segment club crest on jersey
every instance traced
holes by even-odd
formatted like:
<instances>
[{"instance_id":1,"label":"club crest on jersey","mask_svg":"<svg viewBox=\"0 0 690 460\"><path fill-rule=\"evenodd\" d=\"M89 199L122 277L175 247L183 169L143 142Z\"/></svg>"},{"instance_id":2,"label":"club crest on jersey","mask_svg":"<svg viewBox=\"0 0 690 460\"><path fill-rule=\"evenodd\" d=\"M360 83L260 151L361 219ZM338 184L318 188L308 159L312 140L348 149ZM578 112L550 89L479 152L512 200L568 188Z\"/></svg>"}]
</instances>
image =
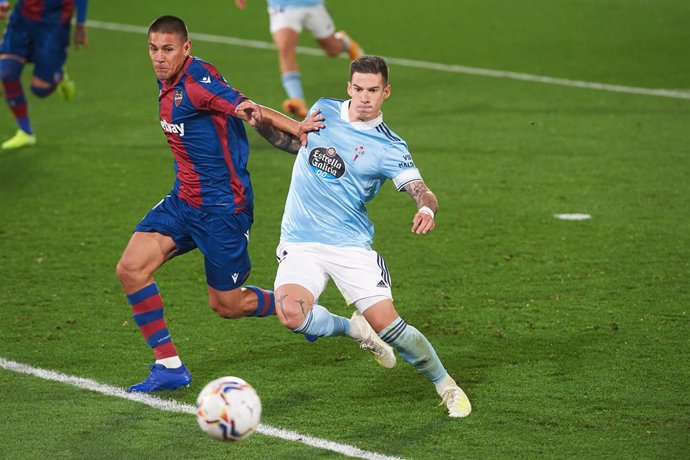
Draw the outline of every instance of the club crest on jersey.
<instances>
[{"instance_id":1,"label":"club crest on jersey","mask_svg":"<svg viewBox=\"0 0 690 460\"><path fill-rule=\"evenodd\" d=\"M353 159L353 162L357 160L360 156L363 156L365 152L364 150L364 146L361 145L355 148L355 155Z\"/></svg>"},{"instance_id":2,"label":"club crest on jersey","mask_svg":"<svg viewBox=\"0 0 690 460\"><path fill-rule=\"evenodd\" d=\"M174 124L176 123L169 123L164 119L160 121L160 123L162 128L164 132L168 133L177 134L183 138L185 130L184 123Z\"/></svg>"},{"instance_id":3,"label":"club crest on jersey","mask_svg":"<svg viewBox=\"0 0 690 460\"><path fill-rule=\"evenodd\" d=\"M320 177L328 179L336 179L341 177L345 171L345 163L339 155L334 147L318 147L309 152L309 163L313 171Z\"/></svg>"},{"instance_id":4,"label":"club crest on jersey","mask_svg":"<svg viewBox=\"0 0 690 460\"><path fill-rule=\"evenodd\" d=\"M179 106L181 103L183 99L183 94L181 90L176 90L174 94L174 102L175 106Z\"/></svg>"}]
</instances>

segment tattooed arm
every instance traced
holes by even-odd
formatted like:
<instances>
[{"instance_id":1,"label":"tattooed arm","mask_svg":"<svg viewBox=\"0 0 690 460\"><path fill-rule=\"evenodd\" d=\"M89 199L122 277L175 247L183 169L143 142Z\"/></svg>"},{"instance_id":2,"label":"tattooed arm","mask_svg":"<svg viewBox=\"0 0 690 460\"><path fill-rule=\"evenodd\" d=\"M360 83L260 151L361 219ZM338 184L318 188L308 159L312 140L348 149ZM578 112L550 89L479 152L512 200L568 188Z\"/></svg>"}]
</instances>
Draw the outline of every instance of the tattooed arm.
<instances>
[{"instance_id":1,"label":"tattooed arm","mask_svg":"<svg viewBox=\"0 0 690 460\"><path fill-rule=\"evenodd\" d=\"M297 154L302 145L299 138L296 136L282 131L266 123L260 123L253 127L256 131L270 143L277 148L292 154Z\"/></svg>"},{"instance_id":2,"label":"tattooed arm","mask_svg":"<svg viewBox=\"0 0 690 460\"><path fill-rule=\"evenodd\" d=\"M413 219L411 231L418 234L425 234L431 231L435 226L434 217L438 210L438 203L435 196L422 180L416 180L404 186L404 190L410 195L417 205L417 211Z\"/></svg>"},{"instance_id":3,"label":"tattooed arm","mask_svg":"<svg viewBox=\"0 0 690 460\"><path fill-rule=\"evenodd\" d=\"M236 110L236 115L241 119L248 122L258 133L274 146L289 153L296 154L302 145L306 145L308 132L316 131L324 127L323 119L318 110L300 123L270 108L260 105L248 100L246 100L239 104Z\"/></svg>"}]
</instances>

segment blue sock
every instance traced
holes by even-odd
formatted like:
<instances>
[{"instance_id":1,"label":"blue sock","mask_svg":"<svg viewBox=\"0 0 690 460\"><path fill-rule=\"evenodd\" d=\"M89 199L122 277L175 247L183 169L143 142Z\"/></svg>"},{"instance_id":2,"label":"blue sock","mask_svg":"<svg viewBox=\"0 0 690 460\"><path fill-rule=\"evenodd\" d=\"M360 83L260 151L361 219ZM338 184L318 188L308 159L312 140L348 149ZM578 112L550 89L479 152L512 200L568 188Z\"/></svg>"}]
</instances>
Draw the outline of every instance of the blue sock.
<instances>
[{"instance_id":1,"label":"blue sock","mask_svg":"<svg viewBox=\"0 0 690 460\"><path fill-rule=\"evenodd\" d=\"M286 72L282 74L281 78L283 86L289 98L293 98L304 99L303 88L302 88L300 72Z\"/></svg>"},{"instance_id":2,"label":"blue sock","mask_svg":"<svg viewBox=\"0 0 690 460\"><path fill-rule=\"evenodd\" d=\"M350 330L350 324L348 319L331 313L325 308L319 305L315 304L309 312L301 326L292 332L304 334L305 336L324 337L340 336L347 335Z\"/></svg>"},{"instance_id":3,"label":"blue sock","mask_svg":"<svg viewBox=\"0 0 690 460\"><path fill-rule=\"evenodd\" d=\"M275 315L275 299L273 291L262 289L258 287L254 286L246 286L246 288L252 291L256 294L258 300L257 305L256 311L249 316L255 317L264 317L268 316Z\"/></svg>"},{"instance_id":4,"label":"blue sock","mask_svg":"<svg viewBox=\"0 0 690 460\"><path fill-rule=\"evenodd\" d=\"M21 117L16 120L18 128L20 129L28 134L33 134L33 132L30 120L28 116Z\"/></svg>"},{"instance_id":5,"label":"blue sock","mask_svg":"<svg viewBox=\"0 0 690 460\"><path fill-rule=\"evenodd\" d=\"M447 374L433 347L423 334L413 327L408 325L402 318L398 317L379 333L381 339L396 349L404 360L412 365L419 372L423 374L431 381L435 384L440 382Z\"/></svg>"},{"instance_id":6,"label":"blue sock","mask_svg":"<svg viewBox=\"0 0 690 460\"><path fill-rule=\"evenodd\" d=\"M15 118L18 128L29 134L33 134L28 112L28 106L23 89L20 78L24 65L21 63L12 59L4 58L0 60L0 78L4 91L6 101Z\"/></svg>"}]
</instances>

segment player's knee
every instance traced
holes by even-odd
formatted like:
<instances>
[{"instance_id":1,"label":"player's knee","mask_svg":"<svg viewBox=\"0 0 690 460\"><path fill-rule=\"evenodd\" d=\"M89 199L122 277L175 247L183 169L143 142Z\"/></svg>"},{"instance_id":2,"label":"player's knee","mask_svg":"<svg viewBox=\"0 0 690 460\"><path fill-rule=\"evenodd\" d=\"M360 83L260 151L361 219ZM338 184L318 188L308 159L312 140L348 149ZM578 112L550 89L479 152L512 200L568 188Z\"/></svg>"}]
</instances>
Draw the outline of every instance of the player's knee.
<instances>
[{"instance_id":1,"label":"player's knee","mask_svg":"<svg viewBox=\"0 0 690 460\"><path fill-rule=\"evenodd\" d=\"M291 330L293 330L297 329L303 324L303 320L299 321L291 318L285 318L281 317L280 320L283 325L287 328Z\"/></svg>"},{"instance_id":2,"label":"player's knee","mask_svg":"<svg viewBox=\"0 0 690 460\"><path fill-rule=\"evenodd\" d=\"M211 296L209 299L209 304L214 312L220 316L224 318L233 319L242 317L246 315L242 309L240 305L235 302L229 302L225 300L218 297Z\"/></svg>"},{"instance_id":3,"label":"player's knee","mask_svg":"<svg viewBox=\"0 0 690 460\"><path fill-rule=\"evenodd\" d=\"M15 81L19 79L23 68L23 64L13 59L4 58L0 60L0 80L5 81Z\"/></svg>"},{"instance_id":4,"label":"player's knee","mask_svg":"<svg viewBox=\"0 0 690 460\"><path fill-rule=\"evenodd\" d=\"M128 286L137 285L141 284L141 281L147 278L142 271L137 269L130 264L126 259L120 259L117 264L115 268L116 274L122 285L126 287Z\"/></svg>"},{"instance_id":5,"label":"player's knee","mask_svg":"<svg viewBox=\"0 0 690 460\"><path fill-rule=\"evenodd\" d=\"M305 315L301 308L291 308L291 305L284 305L279 311L277 315L281 323L287 328L291 330L298 329L304 322L306 316Z\"/></svg>"},{"instance_id":6,"label":"player's knee","mask_svg":"<svg viewBox=\"0 0 690 460\"><path fill-rule=\"evenodd\" d=\"M37 86L33 84L31 86L31 90L33 94L39 97L43 98L48 96L53 93L56 87L55 85L47 86L48 87L41 86Z\"/></svg>"}]
</instances>

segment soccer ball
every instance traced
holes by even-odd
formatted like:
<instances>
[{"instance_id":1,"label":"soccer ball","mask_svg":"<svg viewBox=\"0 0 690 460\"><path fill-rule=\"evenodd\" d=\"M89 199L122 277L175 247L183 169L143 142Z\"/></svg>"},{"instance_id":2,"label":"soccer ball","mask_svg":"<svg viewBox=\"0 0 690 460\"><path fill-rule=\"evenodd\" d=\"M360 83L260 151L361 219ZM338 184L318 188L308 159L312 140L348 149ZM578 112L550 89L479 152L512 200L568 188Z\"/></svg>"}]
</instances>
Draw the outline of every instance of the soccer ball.
<instances>
[{"instance_id":1,"label":"soccer ball","mask_svg":"<svg viewBox=\"0 0 690 460\"><path fill-rule=\"evenodd\" d=\"M257 430L261 415L261 402L259 396L251 385L241 378L228 376L219 378L208 383L202 390L197 399L197 421L201 429L213 438L228 441L238 441L247 438Z\"/></svg>"}]
</instances>

